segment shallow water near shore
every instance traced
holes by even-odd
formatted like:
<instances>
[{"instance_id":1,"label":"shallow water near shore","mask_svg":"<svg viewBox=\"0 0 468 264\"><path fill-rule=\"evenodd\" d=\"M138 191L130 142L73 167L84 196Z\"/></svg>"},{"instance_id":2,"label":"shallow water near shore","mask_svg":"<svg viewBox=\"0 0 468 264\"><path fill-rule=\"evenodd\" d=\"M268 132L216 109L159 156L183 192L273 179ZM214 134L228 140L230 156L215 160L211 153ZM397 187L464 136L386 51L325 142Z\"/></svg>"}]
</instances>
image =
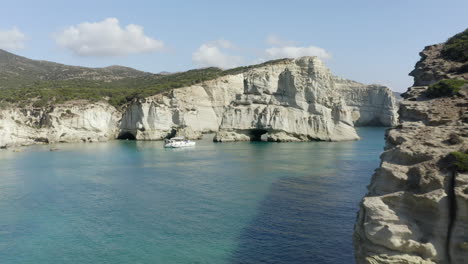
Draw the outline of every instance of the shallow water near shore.
<instances>
[{"instance_id":1,"label":"shallow water near shore","mask_svg":"<svg viewBox=\"0 0 468 264\"><path fill-rule=\"evenodd\" d=\"M185 149L164 149L161 142L119 141L88 144L59 144L51 146L30 146L17 153L8 150L0 151L0 263L11 264L92 263L341 263L353 263L352 231L359 203L374 170L379 164L379 157L384 145L384 128L361 128L357 131L363 140L347 142L270 143L261 142L213 143L209 137L197 142L197 147ZM51 152L51 147L60 149Z\"/></svg>"}]
</instances>

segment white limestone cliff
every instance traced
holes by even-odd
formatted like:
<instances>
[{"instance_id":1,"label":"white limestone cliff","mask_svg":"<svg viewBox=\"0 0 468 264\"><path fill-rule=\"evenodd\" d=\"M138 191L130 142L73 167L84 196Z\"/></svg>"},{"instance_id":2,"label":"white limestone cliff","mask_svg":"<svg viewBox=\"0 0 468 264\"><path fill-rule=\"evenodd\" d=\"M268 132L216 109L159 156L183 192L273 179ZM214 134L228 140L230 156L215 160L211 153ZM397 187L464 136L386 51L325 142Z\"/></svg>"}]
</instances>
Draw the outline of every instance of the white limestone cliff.
<instances>
[{"instance_id":1,"label":"white limestone cliff","mask_svg":"<svg viewBox=\"0 0 468 264\"><path fill-rule=\"evenodd\" d=\"M398 122L398 116L397 112L398 108L398 103L392 92L388 87L380 85L366 85L353 81L342 79L336 79L336 84L339 92L345 99L345 101L352 112L352 119L355 126L362 126L381 125L391 127L395 126Z\"/></svg>"},{"instance_id":2,"label":"white limestone cliff","mask_svg":"<svg viewBox=\"0 0 468 264\"><path fill-rule=\"evenodd\" d=\"M204 133L216 132L215 141L235 141L258 140L261 136L270 141L300 141L317 140L334 141L359 139L353 125L376 125L393 126L397 117L395 100L390 90L384 86L366 85L340 78L333 75L317 57L303 57L296 59L285 59L249 67L243 72L224 76L191 86L180 88L131 102L120 112L105 102L94 103L78 102L58 105L51 108L25 110L13 106L0 111L0 147L47 142L97 141L117 138L124 139L151 140L160 140L170 136L178 135L197 140Z\"/></svg>"},{"instance_id":3,"label":"white limestone cliff","mask_svg":"<svg viewBox=\"0 0 468 264\"><path fill-rule=\"evenodd\" d=\"M116 137L117 129L117 125L120 118L119 112L113 107L105 103L70 102L70 103L55 106L52 108L27 110L14 107L0 110L0 147L27 145L38 143L73 142L86 142L105 141Z\"/></svg>"},{"instance_id":4,"label":"white limestone cliff","mask_svg":"<svg viewBox=\"0 0 468 264\"><path fill-rule=\"evenodd\" d=\"M160 94L136 101L129 105L123 115L120 125L120 137L126 138L127 137L134 138L138 140L160 140L177 132L182 133L189 138L199 138L201 133L215 132L218 131L221 122L225 107L231 103L237 94L242 92L243 82L241 75L229 75L200 84L172 90L166 93Z\"/></svg>"},{"instance_id":5,"label":"white limestone cliff","mask_svg":"<svg viewBox=\"0 0 468 264\"><path fill-rule=\"evenodd\" d=\"M391 91L383 86L368 86L334 76L317 57L303 57L296 59L288 59L254 67L240 74L225 76L193 86L176 89L168 93L154 96L132 103L124 114L120 127L121 131L120 136L146 140L162 139L181 130L192 130L185 136L197 138L200 133L217 132L214 141L234 141L257 140L263 133L268 141L297 141L320 140L333 141L358 139L353 122L357 125L380 125L391 126L395 124L397 118L396 109L396 102Z\"/></svg>"}]
</instances>

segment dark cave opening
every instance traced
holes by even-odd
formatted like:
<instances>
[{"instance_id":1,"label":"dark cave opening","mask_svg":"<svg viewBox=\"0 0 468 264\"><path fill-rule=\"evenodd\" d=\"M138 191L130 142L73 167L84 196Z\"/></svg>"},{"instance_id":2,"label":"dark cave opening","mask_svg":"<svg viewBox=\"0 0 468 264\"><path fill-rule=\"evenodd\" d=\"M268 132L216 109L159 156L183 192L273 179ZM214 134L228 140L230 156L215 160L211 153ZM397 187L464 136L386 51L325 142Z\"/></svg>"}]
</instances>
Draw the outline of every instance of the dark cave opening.
<instances>
[{"instance_id":1,"label":"dark cave opening","mask_svg":"<svg viewBox=\"0 0 468 264\"><path fill-rule=\"evenodd\" d=\"M266 137L262 137L262 135L264 135L269 131L262 129L254 129L249 131L249 134L251 141L266 141Z\"/></svg>"},{"instance_id":2,"label":"dark cave opening","mask_svg":"<svg viewBox=\"0 0 468 264\"><path fill-rule=\"evenodd\" d=\"M117 139L122 140L136 140L135 134L134 136L132 133L128 132L122 132L118 135Z\"/></svg>"}]
</instances>

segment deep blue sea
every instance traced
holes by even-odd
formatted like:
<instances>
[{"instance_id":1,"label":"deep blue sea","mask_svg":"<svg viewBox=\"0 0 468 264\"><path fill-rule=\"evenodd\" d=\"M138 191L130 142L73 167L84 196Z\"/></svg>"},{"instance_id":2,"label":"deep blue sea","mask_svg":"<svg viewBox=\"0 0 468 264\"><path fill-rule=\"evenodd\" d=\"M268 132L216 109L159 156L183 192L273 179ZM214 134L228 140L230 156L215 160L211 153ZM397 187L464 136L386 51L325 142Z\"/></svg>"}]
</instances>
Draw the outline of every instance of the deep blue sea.
<instances>
[{"instance_id":1,"label":"deep blue sea","mask_svg":"<svg viewBox=\"0 0 468 264\"><path fill-rule=\"evenodd\" d=\"M384 128L361 128L357 131L363 140L348 142L271 143L260 142L213 143L209 137L197 143L196 147L188 149L164 149L161 142L118 141L87 144L63 144L22 148L22 152L0 151L0 264L95 264L214 263L353 263L352 232L358 206L373 172L379 166L379 156L384 146ZM61 149L51 153L50 147Z\"/></svg>"}]
</instances>

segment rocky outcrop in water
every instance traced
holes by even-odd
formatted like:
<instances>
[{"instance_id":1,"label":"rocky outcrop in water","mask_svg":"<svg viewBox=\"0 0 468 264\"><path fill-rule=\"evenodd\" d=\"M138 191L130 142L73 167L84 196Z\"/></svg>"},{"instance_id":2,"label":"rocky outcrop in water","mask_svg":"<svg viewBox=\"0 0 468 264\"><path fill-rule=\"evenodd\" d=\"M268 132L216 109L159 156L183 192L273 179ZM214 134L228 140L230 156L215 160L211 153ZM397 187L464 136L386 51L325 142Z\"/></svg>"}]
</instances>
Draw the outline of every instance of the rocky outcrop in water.
<instances>
[{"instance_id":1,"label":"rocky outcrop in water","mask_svg":"<svg viewBox=\"0 0 468 264\"><path fill-rule=\"evenodd\" d=\"M200 133L217 132L214 141L236 141L257 140L263 135L268 141L297 141L320 140L334 141L358 139L353 125L377 125L392 126L396 124L396 101L391 91L386 87L374 85L365 85L334 76L317 57L303 57L298 59L283 60L276 63L255 67L239 74L225 76L197 85L173 90L169 93L157 95L132 103L124 114L121 124L121 137L132 137L143 140L162 139L182 129L189 129L197 138Z\"/></svg>"},{"instance_id":2,"label":"rocky outcrop in water","mask_svg":"<svg viewBox=\"0 0 468 264\"><path fill-rule=\"evenodd\" d=\"M466 263L468 258L468 174L454 167L453 152L468 152L468 100L467 85L452 97L429 98L427 92L428 86L442 79L468 79L467 74L454 69L466 68L467 62L456 62L445 59L441 54L443 44L427 46L421 54L422 59L416 64L416 68L411 74L415 79L415 84L405 93L399 109L400 124L387 132L385 150L381 157L381 166L376 171L372 178L368 193L362 202L355 227L354 240L357 263Z\"/></svg>"}]
</instances>

